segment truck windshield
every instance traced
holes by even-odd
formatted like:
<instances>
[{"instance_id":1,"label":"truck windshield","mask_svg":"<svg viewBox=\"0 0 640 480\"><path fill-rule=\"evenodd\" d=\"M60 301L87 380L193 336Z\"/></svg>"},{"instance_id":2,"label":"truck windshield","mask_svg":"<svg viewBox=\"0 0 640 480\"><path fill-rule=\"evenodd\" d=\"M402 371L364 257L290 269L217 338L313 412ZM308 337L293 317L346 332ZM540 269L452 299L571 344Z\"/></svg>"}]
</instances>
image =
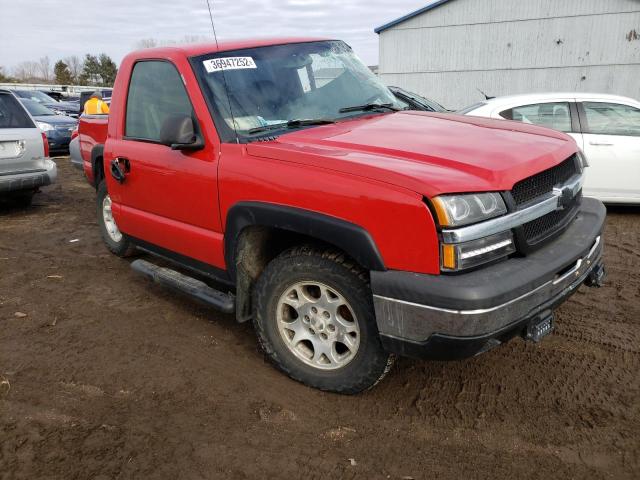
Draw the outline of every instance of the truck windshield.
<instances>
[{"instance_id":1,"label":"truck windshield","mask_svg":"<svg viewBox=\"0 0 640 480\"><path fill-rule=\"evenodd\" d=\"M272 135L280 129L300 128L373 112L387 112L404 107L381 81L365 66L345 43L340 41L319 41L278 45L215 53L194 58L192 63L210 103L213 107L216 124L223 141L239 139L246 140L268 132Z\"/></svg>"}]
</instances>

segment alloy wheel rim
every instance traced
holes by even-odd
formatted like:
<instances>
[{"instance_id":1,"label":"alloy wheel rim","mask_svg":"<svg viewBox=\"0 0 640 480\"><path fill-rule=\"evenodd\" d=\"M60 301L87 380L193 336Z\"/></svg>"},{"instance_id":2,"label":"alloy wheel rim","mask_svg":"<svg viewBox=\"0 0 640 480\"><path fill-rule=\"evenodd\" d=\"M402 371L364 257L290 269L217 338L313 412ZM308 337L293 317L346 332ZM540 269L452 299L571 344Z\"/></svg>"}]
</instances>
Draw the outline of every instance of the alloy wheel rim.
<instances>
[{"instance_id":1,"label":"alloy wheel rim","mask_svg":"<svg viewBox=\"0 0 640 480\"><path fill-rule=\"evenodd\" d=\"M298 358L308 365L323 370L335 370L343 367L353 360L358 351L360 343L360 331L358 321L352 308L344 297L333 288L319 282L307 281L296 283L285 289L277 303L277 322L278 330L287 348Z\"/></svg>"},{"instance_id":2,"label":"alloy wheel rim","mask_svg":"<svg viewBox=\"0 0 640 480\"><path fill-rule=\"evenodd\" d=\"M107 233L111 239L116 243L122 241L122 234L119 230L112 213L112 203L109 195L106 195L103 200L102 208L103 218Z\"/></svg>"}]
</instances>

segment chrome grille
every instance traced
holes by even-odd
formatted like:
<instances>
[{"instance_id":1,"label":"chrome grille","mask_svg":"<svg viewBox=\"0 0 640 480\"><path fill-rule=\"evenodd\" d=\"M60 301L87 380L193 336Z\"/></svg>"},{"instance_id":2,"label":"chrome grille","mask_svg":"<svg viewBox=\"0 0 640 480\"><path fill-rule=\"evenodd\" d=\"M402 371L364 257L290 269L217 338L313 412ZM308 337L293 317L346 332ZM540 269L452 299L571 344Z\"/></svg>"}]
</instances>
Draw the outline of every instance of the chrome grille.
<instances>
[{"instance_id":1,"label":"chrome grille","mask_svg":"<svg viewBox=\"0 0 640 480\"><path fill-rule=\"evenodd\" d=\"M576 164L575 154L558 165L549 169L527 178L515 184L511 191L515 203L519 207L551 192L553 187L564 183L575 174L579 173Z\"/></svg>"},{"instance_id":2,"label":"chrome grille","mask_svg":"<svg viewBox=\"0 0 640 480\"><path fill-rule=\"evenodd\" d=\"M574 198L573 204L568 208L561 210L557 210L547 214L523 225L522 228L526 241L528 245L534 245L544 240L554 233L565 227L576 213L576 208L579 204L579 200L581 193L580 191Z\"/></svg>"},{"instance_id":3,"label":"chrome grille","mask_svg":"<svg viewBox=\"0 0 640 480\"><path fill-rule=\"evenodd\" d=\"M521 209L533 203L538 199L553 192L554 187L560 187L580 171L577 162L576 155L573 155L560 164L516 183L510 193L515 203L516 209ZM524 224L515 231L520 240L521 250L527 251L533 250L536 245L562 232L571 221L577 212L581 199L582 192L580 190L563 209L556 210Z\"/></svg>"}]
</instances>

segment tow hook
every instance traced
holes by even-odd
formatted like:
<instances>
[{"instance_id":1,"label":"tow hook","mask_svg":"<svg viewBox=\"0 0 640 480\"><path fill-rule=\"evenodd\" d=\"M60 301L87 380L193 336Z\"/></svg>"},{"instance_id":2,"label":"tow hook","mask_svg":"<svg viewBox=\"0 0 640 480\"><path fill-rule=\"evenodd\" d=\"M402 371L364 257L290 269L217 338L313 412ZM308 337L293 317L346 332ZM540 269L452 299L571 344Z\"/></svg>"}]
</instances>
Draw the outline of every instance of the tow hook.
<instances>
[{"instance_id":1,"label":"tow hook","mask_svg":"<svg viewBox=\"0 0 640 480\"><path fill-rule=\"evenodd\" d=\"M585 280L585 284L589 287L598 288L602 287L604 283L604 279L606 276L606 271L604 265L600 263L593 268Z\"/></svg>"}]
</instances>

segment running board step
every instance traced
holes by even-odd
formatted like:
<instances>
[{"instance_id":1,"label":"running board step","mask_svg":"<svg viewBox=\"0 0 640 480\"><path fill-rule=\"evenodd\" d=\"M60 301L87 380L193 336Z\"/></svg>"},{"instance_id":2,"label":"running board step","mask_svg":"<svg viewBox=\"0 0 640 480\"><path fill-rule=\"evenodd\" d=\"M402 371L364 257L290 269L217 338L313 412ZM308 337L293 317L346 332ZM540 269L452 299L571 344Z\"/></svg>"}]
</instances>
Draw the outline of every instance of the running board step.
<instances>
[{"instance_id":1,"label":"running board step","mask_svg":"<svg viewBox=\"0 0 640 480\"><path fill-rule=\"evenodd\" d=\"M131 267L134 271L143 275L155 282L163 286L173 289L190 296L224 313L233 313L235 310L235 297L230 294L226 294L218 290L213 289L203 282L168 268L161 267L144 260L139 259L131 262Z\"/></svg>"}]
</instances>

